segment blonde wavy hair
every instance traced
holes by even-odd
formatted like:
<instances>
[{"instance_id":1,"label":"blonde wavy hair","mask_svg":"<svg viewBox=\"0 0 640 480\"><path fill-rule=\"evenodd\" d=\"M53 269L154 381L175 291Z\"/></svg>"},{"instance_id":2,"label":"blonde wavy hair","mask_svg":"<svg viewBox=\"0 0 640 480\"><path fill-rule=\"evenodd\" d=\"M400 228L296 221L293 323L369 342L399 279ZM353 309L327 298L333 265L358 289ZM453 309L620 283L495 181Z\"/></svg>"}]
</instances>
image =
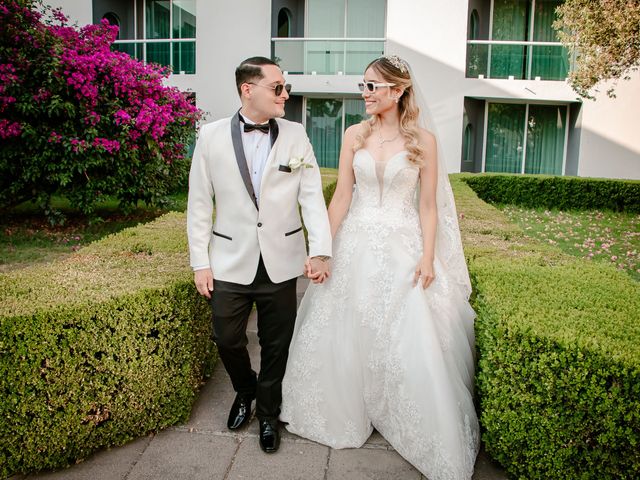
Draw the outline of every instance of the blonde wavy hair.
<instances>
[{"instance_id":1,"label":"blonde wavy hair","mask_svg":"<svg viewBox=\"0 0 640 480\"><path fill-rule=\"evenodd\" d=\"M411 77L407 63L403 60L396 56L383 56L369 63L365 70L371 68L379 74L385 82L392 83L398 88L404 89L398 103L400 115L400 121L399 130L402 137L405 141L405 147L408 153L408 160L416 166L423 166L422 156L425 148L419 142L420 135L418 126L419 110L417 105ZM371 117L361 122L361 132L357 135L353 148L354 152L363 147L366 140L372 133L374 127L379 122L378 115L372 115Z\"/></svg>"}]
</instances>

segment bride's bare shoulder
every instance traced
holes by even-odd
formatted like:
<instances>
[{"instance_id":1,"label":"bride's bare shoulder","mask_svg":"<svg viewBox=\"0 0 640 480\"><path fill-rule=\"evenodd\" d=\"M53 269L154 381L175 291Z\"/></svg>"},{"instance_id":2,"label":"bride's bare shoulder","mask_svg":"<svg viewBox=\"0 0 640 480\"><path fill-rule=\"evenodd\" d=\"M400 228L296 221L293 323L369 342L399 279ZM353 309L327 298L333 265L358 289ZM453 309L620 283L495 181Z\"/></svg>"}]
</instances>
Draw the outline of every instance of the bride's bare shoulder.
<instances>
[{"instance_id":1,"label":"bride's bare shoulder","mask_svg":"<svg viewBox=\"0 0 640 480\"><path fill-rule=\"evenodd\" d=\"M345 137L349 137L354 138L364 133L365 129L365 128L362 122L355 124L348 127L345 131Z\"/></svg>"},{"instance_id":2,"label":"bride's bare shoulder","mask_svg":"<svg viewBox=\"0 0 640 480\"><path fill-rule=\"evenodd\" d=\"M425 165L435 165L437 161L437 141L435 135L431 132L425 129L421 128L419 130L419 141L421 146L423 150L422 157L425 162Z\"/></svg>"},{"instance_id":3,"label":"bride's bare shoulder","mask_svg":"<svg viewBox=\"0 0 640 480\"><path fill-rule=\"evenodd\" d=\"M421 144L428 148L435 146L437 142L434 134L428 130L423 128L419 128L419 138Z\"/></svg>"},{"instance_id":4,"label":"bride's bare shoulder","mask_svg":"<svg viewBox=\"0 0 640 480\"><path fill-rule=\"evenodd\" d=\"M345 130L343 138L343 144L351 146L355 144L356 140L359 136L363 134L365 129L361 122L350 126Z\"/></svg>"}]
</instances>

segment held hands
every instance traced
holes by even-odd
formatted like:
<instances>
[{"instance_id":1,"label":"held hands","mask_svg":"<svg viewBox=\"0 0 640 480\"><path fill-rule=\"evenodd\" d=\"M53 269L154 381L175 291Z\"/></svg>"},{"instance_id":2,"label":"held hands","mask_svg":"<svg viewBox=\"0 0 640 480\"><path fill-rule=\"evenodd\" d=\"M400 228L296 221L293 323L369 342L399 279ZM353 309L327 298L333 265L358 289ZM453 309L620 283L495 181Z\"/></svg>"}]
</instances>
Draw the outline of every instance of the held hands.
<instances>
[{"instance_id":1,"label":"held hands","mask_svg":"<svg viewBox=\"0 0 640 480\"><path fill-rule=\"evenodd\" d=\"M415 270L413 284L414 287L420 283L423 289L428 288L435 279L435 275L433 265L433 259L425 256L422 256Z\"/></svg>"},{"instance_id":2,"label":"held hands","mask_svg":"<svg viewBox=\"0 0 640 480\"><path fill-rule=\"evenodd\" d=\"M322 284L326 278L330 277L329 264L328 258L324 260L319 257L307 257L304 268L304 275L311 280L314 284Z\"/></svg>"},{"instance_id":3,"label":"held hands","mask_svg":"<svg viewBox=\"0 0 640 480\"><path fill-rule=\"evenodd\" d=\"M214 283L212 270L209 267L204 269L194 271L194 281L197 289L199 293L208 299L211 299L211 293L214 288Z\"/></svg>"}]
</instances>

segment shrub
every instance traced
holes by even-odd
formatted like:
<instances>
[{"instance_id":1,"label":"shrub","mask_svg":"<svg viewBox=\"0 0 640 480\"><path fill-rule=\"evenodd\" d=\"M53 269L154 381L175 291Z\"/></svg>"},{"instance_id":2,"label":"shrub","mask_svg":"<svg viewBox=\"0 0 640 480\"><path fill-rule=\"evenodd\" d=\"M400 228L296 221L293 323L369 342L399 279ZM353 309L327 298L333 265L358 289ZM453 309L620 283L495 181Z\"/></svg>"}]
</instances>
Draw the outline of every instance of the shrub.
<instances>
[{"instance_id":1,"label":"shrub","mask_svg":"<svg viewBox=\"0 0 640 480\"><path fill-rule=\"evenodd\" d=\"M556 247L545 245L527 237L499 211L481 201L461 180L468 181L465 174L453 180L465 250L474 289L473 305L477 312L476 339L479 357L476 380L485 449L516 478L539 479L632 479L640 469L640 322L640 285L609 265L592 264L563 253Z\"/></svg>"},{"instance_id":2,"label":"shrub","mask_svg":"<svg viewBox=\"0 0 640 480\"><path fill-rule=\"evenodd\" d=\"M471 262L477 296L474 306L478 313L477 331L480 356L477 379L479 390L481 416L486 450L517 478L538 479L560 478L607 479L635 478L632 472L640 472L640 353L638 346L640 331L633 323L640 308L638 284L615 271L608 271L590 264L580 265L575 261L553 267L540 264L534 258L521 262L516 269L512 263L485 259Z\"/></svg>"},{"instance_id":3,"label":"shrub","mask_svg":"<svg viewBox=\"0 0 640 480\"><path fill-rule=\"evenodd\" d=\"M163 86L163 80L170 73L167 69L142 63L123 53L110 51L118 29L106 23L79 28L71 27L62 13L44 6L40 0L6 0L0 7L0 114L0 138L3 144L0 154L0 207L9 207L31 199L55 220L50 201L53 194L66 197L85 214L91 214L97 202L109 196L117 198L124 207L134 206L139 200L151 205L160 203L166 194L185 184L189 161L186 157L186 145L192 138L200 113L179 90Z\"/></svg>"},{"instance_id":4,"label":"shrub","mask_svg":"<svg viewBox=\"0 0 640 480\"><path fill-rule=\"evenodd\" d=\"M187 419L205 370L211 367L215 358L215 348L210 340L211 319L209 305L196 293L188 263L184 214L170 213L151 223L122 231L86 247L64 260L14 271L0 276L0 290L3 300L0 309L0 476L64 466L103 447L122 444L131 439Z\"/></svg>"},{"instance_id":5,"label":"shrub","mask_svg":"<svg viewBox=\"0 0 640 480\"><path fill-rule=\"evenodd\" d=\"M333 182L328 184L323 190L323 194L326 206L328 207L331 200L335 191L335 190L337 183L336 181Z\"/></svg>"},{"instance_id":6,"label":"shrub","mask_svg":"<svg viewBox=\"0 0 640 480\"><path fill-rule=\"evenodd\" d=\"M575 210L583 210L604 209L640 213L640 181L632 180L597 179L591 178L535 175L493 174L463 174L458 177L469 184L479 197L486 202L502 204L514 204L532 208L543 207L548 209Z\"/></svg>"}]
</instances>

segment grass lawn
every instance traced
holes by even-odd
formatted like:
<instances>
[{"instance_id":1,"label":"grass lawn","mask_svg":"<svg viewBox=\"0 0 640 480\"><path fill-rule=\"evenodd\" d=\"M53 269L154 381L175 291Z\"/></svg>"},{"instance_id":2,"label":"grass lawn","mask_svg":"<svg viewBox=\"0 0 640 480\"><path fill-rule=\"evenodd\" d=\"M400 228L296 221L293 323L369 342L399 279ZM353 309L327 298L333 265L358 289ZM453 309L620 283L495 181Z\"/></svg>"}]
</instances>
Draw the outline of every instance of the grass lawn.
<instances>
[{"instance_id":1,"label":"grass lawn","mask_svg":"<svg viewBox=\"0 0 640 480\"><path fill-rule=\"evenodd\" d=\"M322 183L323 189L329 184L337 180L338 173L338 169L332 168L322 168L321 166L320 171L322 178Z\"/></svg>"},{"instance_id":2,"label":"grass lawn","mask_svg":"<svg viewBox=\"0 0 640 480\"><path fill-rule=\"evenodd\" d=\"M186 193L173 195L164 208L149 208L141 206L126 215L117 209L117 201L110 201L99 204L96 210L96 216L92 221L83 216L64 199L54 198L53 207L64 213L66 220L64 225L52 226L33 204L27 202L3 214L0 220L0 272L23 267L34 263L45 262L70 254L84 245L125 228L149 221L168 211L183 211L186 207Z\"/></svg>"},{"instance_id":3,"label":"grass lawn","mask_svg":"<svg viewBox=\"0 0 640 480\"><path fill-rule=\"evenodd\" d=\"M590 260L607 262L628 273L636 280L640 280L640 215L636 214L602 211L577 211L569 212L540 209L531 209L507 205L502 208L508 217L522 227L526 234L552 245L556 245L567 253Z\"/></svg>"}]
</instances>

